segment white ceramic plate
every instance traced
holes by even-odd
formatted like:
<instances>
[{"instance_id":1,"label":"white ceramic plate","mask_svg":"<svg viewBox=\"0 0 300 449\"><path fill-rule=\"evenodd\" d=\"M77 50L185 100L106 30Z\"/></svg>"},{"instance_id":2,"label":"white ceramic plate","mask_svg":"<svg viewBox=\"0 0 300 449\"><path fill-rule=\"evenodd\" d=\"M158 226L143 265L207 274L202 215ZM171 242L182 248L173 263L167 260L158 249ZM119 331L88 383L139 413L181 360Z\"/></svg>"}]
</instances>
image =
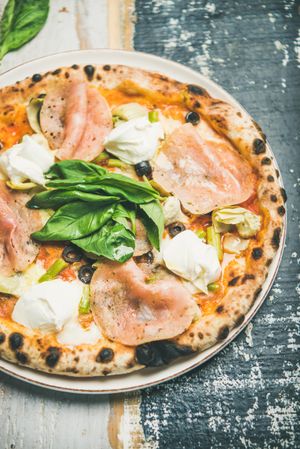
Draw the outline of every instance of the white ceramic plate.
<instances>
[{"instance_id":1,"label":"white ceramic plate","mask_svg":"<svg viewBox=\"0 0 300 449\"><path fill-rule=\"evenodd\" d=\"M227 339L199 354L177 360L171 365L157 369L149 368L126 375L91 378L74 378L50 375L0 360L0 370L25 381L47 388L69 392L78 393L103 394L108 393L118 393L143 388L169 380L186 372L202 364L216 354L238 335L255 314L261 305L270 289L276 275L279 266L283 251L285 236L285 231L280 247L270 267L269 273L261 293L246 316L244 323L239 327L232 330ZM205 88L212 96L222 99L242 109L236 101L218 85L200 74L179 64L148 54L115 50L87 50L83 51L72 51L44 57L19 66L7 72L0 76L0 87L12 84L36 73L41 73L61 67L76 64L122 64L145 69L151 71L156 71L185 83L198 84Z\"/></svg>"}]
</instances>

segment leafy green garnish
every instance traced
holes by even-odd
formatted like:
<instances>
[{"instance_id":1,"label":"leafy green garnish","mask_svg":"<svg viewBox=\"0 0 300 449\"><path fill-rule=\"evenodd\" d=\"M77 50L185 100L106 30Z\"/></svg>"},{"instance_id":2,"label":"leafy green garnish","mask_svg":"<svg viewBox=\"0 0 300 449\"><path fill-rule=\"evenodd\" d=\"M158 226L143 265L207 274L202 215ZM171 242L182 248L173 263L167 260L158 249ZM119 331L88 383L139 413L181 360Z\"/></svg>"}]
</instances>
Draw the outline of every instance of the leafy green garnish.
<instances>
[{"instance_id":1,"label":"leafy green garnish","mask_svg":"<svg viewBox=\"0 0 300 449\"><path fill-rule=\"evenodd\" d=\"M151 185L145 182L136 181L126 176L110 172L96 164L73 160L59 162L53 165L47 174L48 181L47 186L50 190L36 194L27 204L28 207L36 209L43 208L57 209L41 230L31 234L34 239L42 241L70 241L87 252L121 262L128 260L133 254L135 246L135 224L137 214L142 219L150 241L155 248L159 250L164 226L164 221L162 208L158 200L161 196Z\"/></svg>"},{"instance_id":2,"label":"leafy green garnish","mask_svg":"<svg viewBox=\"0 0 300 449\"><path fill-rule=\"evenodd\" d=\"M0 24L0 60L10 51L18 49L32 39L42 28L47 18L49 10L49 0L9 0L4 10Z\"/></svg>"}]
</instances>

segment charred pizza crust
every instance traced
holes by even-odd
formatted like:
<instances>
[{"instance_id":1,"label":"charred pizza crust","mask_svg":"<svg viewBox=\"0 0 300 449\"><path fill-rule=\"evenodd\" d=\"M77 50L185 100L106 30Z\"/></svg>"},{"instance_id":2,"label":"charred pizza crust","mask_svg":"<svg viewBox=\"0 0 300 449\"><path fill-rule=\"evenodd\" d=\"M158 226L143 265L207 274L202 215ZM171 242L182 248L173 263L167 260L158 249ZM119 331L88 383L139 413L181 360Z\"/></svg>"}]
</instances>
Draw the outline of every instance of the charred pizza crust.
<instances>
[{"instance_id":1,"label":"charred pizza crust","mask_svg":"<svg viewBox=\"0 0 300 449\"><path fill-rule=\"evenodd\" d=\"M266 138L258 125L243 111L222 101L213 98L200 86L184 84L159 74L119 65L113 66L74 66L61 68L43 75L37 74L0 91L1 116L27 102L32 97L46 92L62 79L69 78L73 71L82 72L91 85L109 90L121 84L121 88L129 95L142 95L146 91L150 97L152 92L175 103L184 99L187 108L200 113L218 133L227 138L234 146L252 165L258 178L257 194L260 206L264 213L264 228L250 244L243 264L235 264L227 274L227 279L223 296L214 307L194 322L186 332L171 341L149 343L136 348L115 343L104 338L96 345L85 345L70 347L59 344L54 336L45 336L0 316L0 354L2 358L31 368L52 373L74 376L93 376L126 373L139 369L146 365L156 366L170 361L177 356L203 350L227 338L231 329L242 324L248 311L259 294L268 273L269 266L280 245L283 233L286 195L279 182L279 173L275 166L272 154L266 142Z\"/></svg>"}]
</instances>

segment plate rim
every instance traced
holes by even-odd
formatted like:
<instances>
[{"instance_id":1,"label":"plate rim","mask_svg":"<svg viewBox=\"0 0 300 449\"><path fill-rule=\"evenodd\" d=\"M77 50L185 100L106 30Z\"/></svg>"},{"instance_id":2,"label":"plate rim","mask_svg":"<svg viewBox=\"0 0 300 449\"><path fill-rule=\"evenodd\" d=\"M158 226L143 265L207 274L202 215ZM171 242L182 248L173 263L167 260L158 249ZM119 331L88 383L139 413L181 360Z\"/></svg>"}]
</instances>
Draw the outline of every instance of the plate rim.
<instances>
[{"instance_id":1,"label":"plate rim","mask_svg":"<svg viewBox=\"0 0 300 449\"><path fill-rule=\"evenodd\" d=\"M247 313L244 322L239 326L231 330L228 337L222 342L214 345L204 351L198 353L191 357L191 364L165 376L163 374L164 368L159 369L163 376L160 379L152 380L145 381L141 384L118 388L102 389L104 388L95 388L87 389L49 384L51 378L51 374L17 365L0 358L0 370L10 376L27 383L43 388L63 392L70 394L83 394L92 395L115 394L128 392L148 388L168 381L176 378L202 365L220 352L238 336L252 320L264 302L273 284L279 269L284 251L287 232L287 219L285 214L280 246L274 257L267 278L262 287L263 291L260 296L256 299ZM198 72L177 62L149 53L133 51L103 48L96 49L74 50L69 50L51 54L41 57L32 59L7 70L0 74L0 85L3 78L11 73L23 68L25 70L35 63L50 61L62 55L80 56L84 54L110 54L119 55L120 59L134 55L137 59L141 58L158 64L166 64L175 70L176 67L188 74L204 79L213 88L220 92L233 104L234 104L252 118L246 110L233 96L217 83ZM276 158L267 139L267 145L274 159L275 165L280 174L279 179L280 186L284 187L282 176ZM87 381L100 378L105 381L106 377L97 376L95 377L78 377L78 379ZM30 376L37 373L41 377L45 376L45 381L36 380ZM55 379L58 377L63 381L67 381L70 377L62 375L58 376L56 374ZM28 376L21 374L15 371L23 369L25 373L29 373ZM192 357L199 357L206 352L200 360L192 361ZM156 68L151 70L145 69L148 71L165 73ZM135 371L132 373L120 375L122 376L129 376L139 371ZM118 64L127 65L132 65L125 62L121 62ZM12 368L10 369L2 364L7 364ZM137 64L132 66L140 68ZM177 76L172 76L174 80ZM77 379L72 376L72 380ZM108 376L111 378L116 376Z\"/></svg>"}]
</instances>

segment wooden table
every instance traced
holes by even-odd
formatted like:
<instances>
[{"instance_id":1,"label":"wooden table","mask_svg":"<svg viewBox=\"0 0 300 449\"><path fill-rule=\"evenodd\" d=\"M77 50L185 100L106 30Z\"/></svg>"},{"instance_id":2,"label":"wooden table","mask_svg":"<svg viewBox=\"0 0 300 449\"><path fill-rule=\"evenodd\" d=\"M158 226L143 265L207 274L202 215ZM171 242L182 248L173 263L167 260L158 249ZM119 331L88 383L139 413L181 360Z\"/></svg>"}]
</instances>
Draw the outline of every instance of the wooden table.
<instances>
[{"instance_id":1,"label":"wooden table","mask_svg":"<svg viewBox=\"0 0 300 449\"><path fill-rule=\"evenodd\" d=\"M1 72L18 64L40 56L68 49L110 47L131 48L160 55L182 63L214 79L237 98L262 126L268 137L282 171L288 195L288 237L282 265L274 285L262 308L243 334L206 365L166 384L139 393L110 397L77 396L42 390L0 374L0 449L117 449L137 448L156 449L208 449L212 448L239 449L294 449L300 447L299 432L299 300L300 289L298 265L300 261L299 230L299 191L300 66L299 10L294 0L202 0L136 0L135 5L130 0L52 0L50 15L46 26L36 39L17 52L10 54L2 61ZM0 0L0 10L5 2Z\"/></svg>"}]
</instances>

